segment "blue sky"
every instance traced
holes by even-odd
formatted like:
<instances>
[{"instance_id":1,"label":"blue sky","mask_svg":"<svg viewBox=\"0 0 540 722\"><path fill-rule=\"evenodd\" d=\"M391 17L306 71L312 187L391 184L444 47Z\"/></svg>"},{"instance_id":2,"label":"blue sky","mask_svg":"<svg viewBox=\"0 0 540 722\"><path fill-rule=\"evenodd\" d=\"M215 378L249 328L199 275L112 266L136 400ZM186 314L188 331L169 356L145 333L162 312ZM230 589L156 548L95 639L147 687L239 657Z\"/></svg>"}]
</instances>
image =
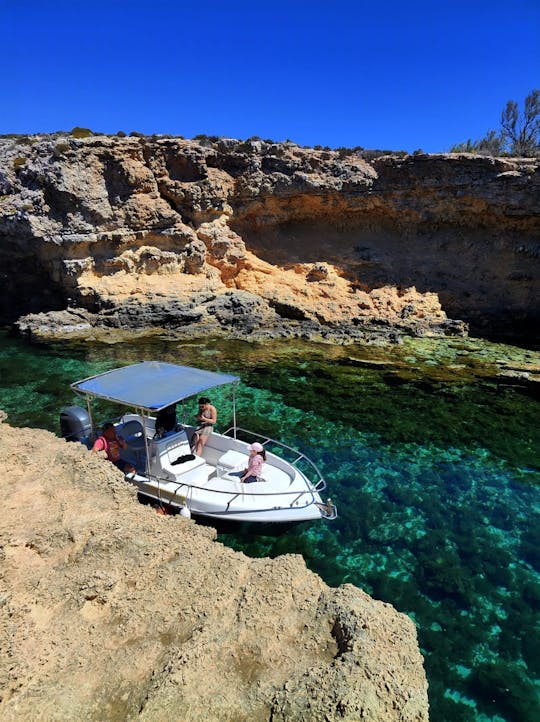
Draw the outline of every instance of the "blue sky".
<instances>
[{"instance_id":1,"label":"blue sky","mask_svg":"<svg viewBox=\"0 0 540 722\"><path fill-rule=\"evenodd\" d=\"M51 132L81 126L105 133L125 132L168 133L189 138L200 133L246 139L254 135L278 141L290 139L300 144L412 150L444 151L457 142L478 138L499 125L501 111L510 98L522 103L529 91L540 86L540 0L408 0L307 1L175 0L0 0L0 37L2 48L2 79L0 95L0 133Z\"/></svg>"}]
</instances>

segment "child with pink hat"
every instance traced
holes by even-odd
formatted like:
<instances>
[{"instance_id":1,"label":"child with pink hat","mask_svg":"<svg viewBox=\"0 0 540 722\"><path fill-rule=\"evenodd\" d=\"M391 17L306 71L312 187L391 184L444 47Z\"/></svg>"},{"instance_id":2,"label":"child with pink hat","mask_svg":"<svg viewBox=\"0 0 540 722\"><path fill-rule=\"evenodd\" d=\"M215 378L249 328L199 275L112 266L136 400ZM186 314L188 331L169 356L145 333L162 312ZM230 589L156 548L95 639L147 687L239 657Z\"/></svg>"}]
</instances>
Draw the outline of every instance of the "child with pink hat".
<instances>
[{"instance_id":1,"label":"child with pink hat","mask_svg":"<svg viewBox=\"0 0 540 722\"><path fill-rule=\"evenodd\" d=\"M266 458L265 450L259 442L255 442L250 445L250 452L248 465L247 469L236 472L231 472L229 475L240 477L240 481L244 483L250 483L257 482L261 476L264 462Z\"/></svg>"}]
</instances>

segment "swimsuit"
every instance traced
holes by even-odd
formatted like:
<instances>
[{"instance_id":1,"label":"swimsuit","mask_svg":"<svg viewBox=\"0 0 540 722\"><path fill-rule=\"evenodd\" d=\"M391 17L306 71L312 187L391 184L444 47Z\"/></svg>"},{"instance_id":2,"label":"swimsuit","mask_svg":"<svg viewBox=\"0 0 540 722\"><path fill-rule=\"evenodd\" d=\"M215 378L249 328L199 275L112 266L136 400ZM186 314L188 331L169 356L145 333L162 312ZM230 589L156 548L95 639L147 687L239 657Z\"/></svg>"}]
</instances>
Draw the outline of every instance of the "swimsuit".
<instances>
[{"instance_id":1,"label":"swimsuit","mask_svg":"<svg viewBox=\"0 0 540 722\"><path fill-rule=\"evenodd\" d=\"M212 432L213 428L213 424L208 424L197 430L200 436L209 436ZM204 418L208 418L208 419L212 417L212 413L209 409L205 409L201 414Z\"/></svg>"}]
</instances>

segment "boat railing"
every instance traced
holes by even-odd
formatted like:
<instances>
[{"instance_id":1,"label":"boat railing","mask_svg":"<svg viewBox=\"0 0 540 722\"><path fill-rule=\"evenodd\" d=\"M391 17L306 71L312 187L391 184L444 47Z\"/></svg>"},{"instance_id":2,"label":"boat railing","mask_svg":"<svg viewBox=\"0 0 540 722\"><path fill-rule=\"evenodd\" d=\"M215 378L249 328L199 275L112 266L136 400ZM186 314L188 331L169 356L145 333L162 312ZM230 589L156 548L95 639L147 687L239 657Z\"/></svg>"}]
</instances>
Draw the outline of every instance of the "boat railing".
<instances>
[{"instance_id":1,"label":"boat railing","mask_svg":"<svg viewBox=\"0 0 540 722\"><path fill-rule=\"evenodd\" d=\"M256 511L274 511L278 509L306 508L315 502L320 511L323 518L327 520L334 520L337 516L337 509L329 497L326 502L316 501L313 496L315 489L307 489L303 491L257 492L257 496L263 499L267 497L292 497L288 504L283 503L270 509L266 507L241 511L236 510L235 513L244 513ZM166 503L171 503L171 495L181 497L189 506L194 490L207 492L209 487L190 482L173 482L169 479L155 474L146 474L146 480L157 484L157 498ZM225 489L217 489L215 487L211 489L213 495L221 495L225 497L224 502L226 506L222 513L229 513L229 507L236 499L250 492L246 489L241 491L233 491ZM176 488L165 493L166 499L160 486L169 486L176 483ZM304 499L307 495L308 499Z\"/></svg>"},{"instance_id":2,"label":"boat railing","mask_svg":"<svg viewBox=\"0 0 540 722\"><path fill-rule=\"evenodd\" d=\"M304 475L311 483L315 491L320 492L326 490L326 482L321 472L314 462L303 453L287 445L282 442L246 429L231 426L222 435L231 436L236 439L238 432L261 443L263 447L270 448L273 454L276 446L278 450L283 450L283 454L278 452L276 456L283 459L294 467ZM308 472L303 468L298 465L301 463L308 468Z\"/></svg>"},{"instance_id":3,"label":"boat railing","mask_svg":"<svg viewBox=\"0 0 540 722\"><path fill-rule=\"evenodd\" d=\"M176 488L172 492L173 496L180 494L187 497L195 490L205 492L209 491L208 486L197 484L190 481L179 481L173 482L171 479L154 474L145 474L146 479L157 484L158 486L176 484ZM273 492L265 491L257 491L256 496L261 498L272 497L292 497L288 505L291 508L300 506L297 503L302 499L303 506L308 506L313 503L314 498L313 496L315 489L306 488L303 492L297 490ZM211 491L213 495L221 495L225 497L230 497L227 503L227 507L237 498L249 493L248 489L240 491L232 491L229 489L218 489L213 487ZM182 488L186 489L185 494L182 494ZM307 502L303 497L309 496ZM288 504L284 504L282 508L286 508ZM130 478L128 473L127 478Z\"/></svg>"}]
</instances>

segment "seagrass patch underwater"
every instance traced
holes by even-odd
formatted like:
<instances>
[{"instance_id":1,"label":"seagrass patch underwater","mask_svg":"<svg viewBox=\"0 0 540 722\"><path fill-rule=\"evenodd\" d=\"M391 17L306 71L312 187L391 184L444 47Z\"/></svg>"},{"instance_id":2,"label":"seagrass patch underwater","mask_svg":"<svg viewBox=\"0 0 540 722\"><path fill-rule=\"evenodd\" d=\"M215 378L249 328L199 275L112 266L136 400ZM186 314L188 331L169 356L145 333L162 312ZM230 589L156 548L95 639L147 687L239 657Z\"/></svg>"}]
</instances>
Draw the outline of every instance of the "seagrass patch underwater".
<instances>
[{"instance_id":1,"label":"seagrass patch underwater","mask_svg":"<svg viewBox=\"0 0 540 722\"><path fill-rule=\"evenodd\" d=\"M240 374L243 382L237 395L238 423L302 449L321 468L340 516L335 522L305 525L270 538L241 531L219 537L223 542L252 556L301 553L310 567L332 586L349 581L415 619L429 682L430 718L439 722L536 722L540 717L538 686L540 655L539 621L540 597L540 427L538 423L540 356L535 352L471 340L419 339L394 348L339 347L287 341L263 344L218 340L176 341L168 339L132 343L34 345L0 334L0 403L13 425L38 426L58 432L59 409L75 401L68 388L71 382L118 365L152 358ZM232 418L228 392L219 388L211 394L219 412L219 429L227 428Z\"/></svg>"}]
</instances>

